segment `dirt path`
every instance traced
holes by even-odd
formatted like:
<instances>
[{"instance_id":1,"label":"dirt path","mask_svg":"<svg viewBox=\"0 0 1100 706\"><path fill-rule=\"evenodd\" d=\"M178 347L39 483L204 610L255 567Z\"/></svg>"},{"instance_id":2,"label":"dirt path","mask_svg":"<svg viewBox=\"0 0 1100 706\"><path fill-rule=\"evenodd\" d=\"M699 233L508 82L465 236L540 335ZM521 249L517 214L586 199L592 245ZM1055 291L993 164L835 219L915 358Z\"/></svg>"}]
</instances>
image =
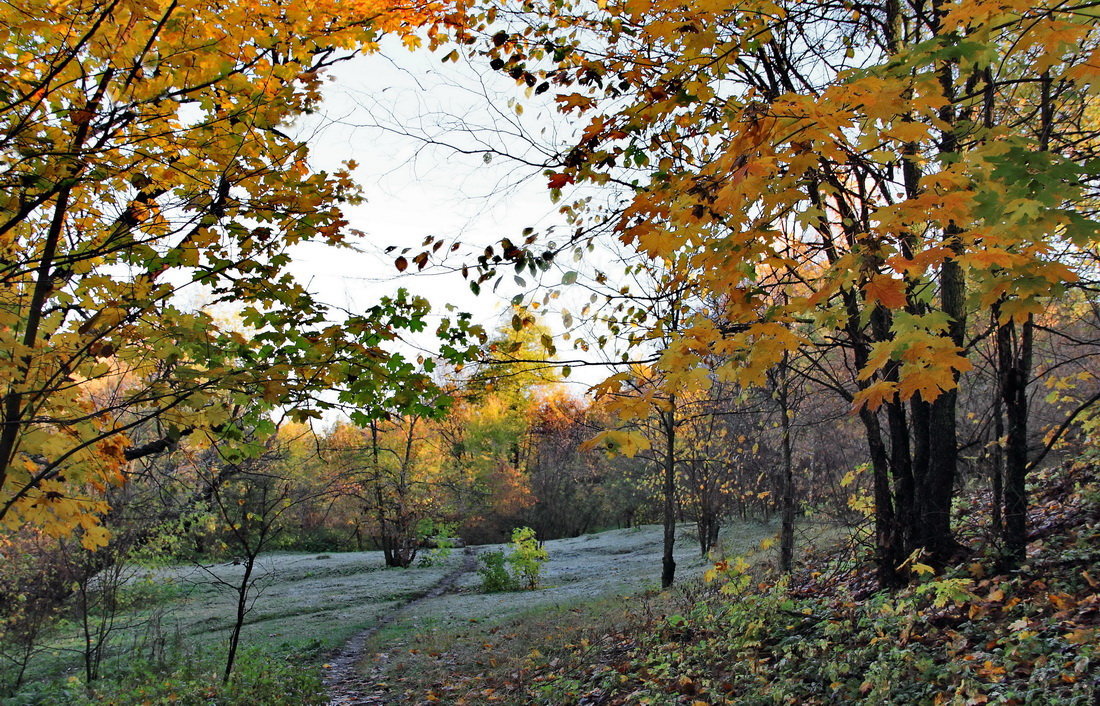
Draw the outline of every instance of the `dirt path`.
<instances>
[{"instance_id":1,"label":"dirt path","mask_svg":"<svg viewBox=\"0 0 1100 706\"><path fill-rule=\"evenodd\" d=\"M467 546L464 550L463 562L425 592L415 597L381 617L375 624L352 637L330 661L330 668L326 670L325 684L330 696L329 706L378 706L386 703L384 692L380 687L379 682L385 666L386 654L380 654L370 674L363 673L359 667L364 657L364 649L368 640L380 630L408 611L421 603L438 597L450 591L461 576L476 568L476 551Z\"/></svg>"}]
</instances>

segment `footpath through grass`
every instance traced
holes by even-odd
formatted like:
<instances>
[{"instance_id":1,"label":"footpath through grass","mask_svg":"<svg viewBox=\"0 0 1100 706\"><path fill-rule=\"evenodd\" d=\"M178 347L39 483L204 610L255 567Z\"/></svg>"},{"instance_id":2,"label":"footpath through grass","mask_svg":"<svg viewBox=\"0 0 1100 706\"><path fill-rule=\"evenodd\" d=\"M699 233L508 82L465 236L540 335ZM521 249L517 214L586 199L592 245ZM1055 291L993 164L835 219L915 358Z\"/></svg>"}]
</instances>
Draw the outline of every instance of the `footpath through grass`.
<instances>
[{"instance_id":1,"label":"footpath through grass","mask_svg":"<svg viewBox=\"0 0 1100 706\"><path fill-rule=\"evenodd\" d=\"M464 561L461 550L434 564L406 569L385 569L381 553L271 554L260 557L252 606L245 623L238 690L220 685L219 673L234 611L235 595L224 584L239 580L244 568L231 562L203 566L189 565L136 571L125 593L124 607L116 617L99 683L84 684L79 625L62 622L33 663L24 689L3 704L166 703L193 704L297 704L326 703L320 679L325 658L351 637L424 593ZM498 594L481 594L477 573L465 574L450 593L421 602L372 637L364 669L372 679L378 670L377 654L387 655L383 679L392 679L391 703L401 703L410 673L424 674L409 690L448 680L448 670L460 679L489 663L487 641L498 654L525 658L547 639L561 638L567 629L612 620L630 596L657 586L660 571L661 527L654 525L546 542L551 560L544 566L542 589ZM775 531L775 527L751 522L732 526L723 533L726 553L750 552ZM677 554L679 578L698 576L710 563L701 557L689 526L679 531ZM476 548L487 552L501 547L494 545Z\"/></svg>"},{"instance_id":2,"label":"footpath through grass","mask_svg":"<svg viewBox=\"0 0 1100 706\"><path fill-rule=\"evenodd\" d=\"M418 606L416 611L385 627L369 644L362 667L365 677L359 703L414 704L437 702L473 704L509 700L524 704L531 696L524 687L526 676L541 666L557 662L559 653L598 642L602 636L616 631L635 615L662 611L669 594L659 594L662 529L652 525L547 542L549 560L543 567L541 587L537 590L487 594L481 593L477 574L467 574L460 583L460 590ZM765 561L772 553L760 551L760 544L776 533L776 525L751 522L730 525L722 531L719 555L745 555ZM676 560L678 583L695 584L713 561L701 557L690 525L678 529Z\"/></svg>"}]
</instances>

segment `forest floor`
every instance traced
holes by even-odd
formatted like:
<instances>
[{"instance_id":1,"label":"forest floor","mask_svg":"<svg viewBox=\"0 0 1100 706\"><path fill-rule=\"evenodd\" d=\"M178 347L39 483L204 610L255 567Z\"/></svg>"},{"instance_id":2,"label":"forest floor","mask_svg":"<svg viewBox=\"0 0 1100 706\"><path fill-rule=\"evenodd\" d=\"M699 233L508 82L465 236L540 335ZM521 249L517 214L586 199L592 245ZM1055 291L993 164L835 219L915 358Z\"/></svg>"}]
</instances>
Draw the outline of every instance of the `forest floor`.
<instances>
[{"instance_id":1,"label":"forest floor","mask_svg":"<svg viewBox=\"0 0 1100 706\"><path fill-rule=\"evenodd\" d=\"M383 615L372 625L353 636L325 665L324 683L332 706L359 704L381 704L385 702L377 687L374 673L366 674L360 665L363 660L366 643L382 629L405 614L416 611L419 607L454 590L460 578L477 568L477 550L467 546L462 552L463 559L459 566L443 577L424 594L413 598L403 605Z\"/></svg>"},{"instance_id":2,"label":"forest floor","mask_svg":"<svg viewBox=\"0 0 1100 706\"><path fill-rule=\"evenodd\" d=\"M659 591L661 527L649 526L545 542L550 558L543 568L541 588L533 591L482 594L476 572L460 573L447 578L446 589L399 610L354 645L360 656L358 671L348 672L346 661L328 667L341 673L330 681L333 706L351 704L487 703L507 698L504 692L497 694L494 684L522 682L527 671L557 661L550 654L598 640L598 636L617 631L629 615L664 611L671 594ZM777 533L777 525L749 522L725 527L716 556L744 556L753 565L771 562L776 551L760 548ZM677 543L677 582L688 587L698 586L704 570L714 565L700 556L691 526L680 527ZM802 535L822 536L821 526L807 526Z\"/></svg>"},{"instance_id":3,"label":"forest floor","mask_svg":"<svg viewBox=\"0 0 1100 706\"><path fill-rule=\"evenodd\" d=\"M857 545L801 554L800 567L788 578L735 559L715 567L709 582L685 582L678 588L621 608L619 621L596 620L586 632L568 625L543 646L510 670L483 673L455 670L445 688L427 689L392 703L414 703L618 706L638 704L704 706L869 704L876 706L1003 704L1007 706L1097 706L1100 702L1100 455L1093 451L1080 461L1033 473L1027 556L1013 570L1002 570L995 535L990 526L990 492L979 488L967 493L959 505L958 534L973 553L963 563L938 572L914 560L911 586L891 593L877 590L869 552Z\"/></svg>"},{"instance_id":4,"label":"forest floor","mask_svg":"<svg viewBox=\"0 0 1100 706\"><path fill-rule=\"evenodd\" d=\"M264 661L286 661L303 669L320 668L336 704L420 703L402 700L404 690L420 692L436 682L445 687L445 672L481 669L477 663L495 659L483 645L498 639L503 664L537 651L538 639L563 635L556 625L580 625L580 613L603 617L659 585L662 530L657 524L545 542L549 555L538 590L488 594L481 591L475 555L504 547L496 544L456 551L431 563L404 569L386 569L380 552L302 554L285 552L260 555L242 637L242 650ZM216 656L228 640L236 598L232 587L243 577L243 567L233 562L134 569L127 579L125 609L113 618L109 638L111 652L127 662L190 661L217 670ZM32 666L28 681L42 683L82 677L80 626L63 622ZM732 524L723 530L721 555L752 554L778 527L751 521ZM692 524L678 527L677 547L678 579L698 578L712 563L700 556Z\"/></svg>"},{"instance_id":5,"label":"forest floor","mask_svg":"<svg viewBox=\"0 0 1100 706\"><path fill-rule=\"evenodd\" d=\"M109 626L110 655L94 684L82 679L80 624L63 620L37 655L23 691L3 705L60 704L67 706L153 704L268 706L413 704L618 705L635 704L976 704L1096 706L1100 699L1100 451L1078 462L1033 474L1028 558L1013 571L1002 571L989 521L989 492L978 489L964 495L956 522L960 538L973 552L965 562L938 573L914 560L911 586L892 593L876 591L867 542L838 546L843 533L805 521L798 533L798 569L788 578L774 572L775 549L764 546L778 529L773 523L730 523L722 533L718 564L700 556L691 525L678 528L676 587L658 591L662 530L654 525L545 542L549 556L537 590L484 594L476 570L478 554L502 545L470 548L409 569L385 569L380 553L272 554L261 556L235 679L222 684L219 663L230 631L235 597L230 587L243 576L243 567L230 563L135 569L126 586L125 606Z\"/></svg>"}]
</instances>

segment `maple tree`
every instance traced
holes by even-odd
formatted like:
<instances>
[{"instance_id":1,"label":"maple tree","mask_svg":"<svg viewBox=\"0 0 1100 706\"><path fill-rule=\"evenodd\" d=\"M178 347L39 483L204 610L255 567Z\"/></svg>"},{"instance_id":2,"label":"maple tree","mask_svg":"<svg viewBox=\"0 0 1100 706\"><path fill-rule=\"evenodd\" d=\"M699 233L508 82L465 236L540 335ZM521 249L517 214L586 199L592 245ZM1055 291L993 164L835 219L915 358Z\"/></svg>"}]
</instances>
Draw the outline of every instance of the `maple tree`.
<instances>
[{"instance_id":1,"label":"maple tree","mask_svg":"<svg viewBox=\"0 0 1100 706\"><path fill-rule=\"evenodd\" d=\"M0 538L4 641L17 687L42 631L73 593L83 624L87 682L98 679L111 619L93 600L114 601L123 565L154 530L195 537L203 559L237 548L244 559L223 679L229 682L261 550L325 543L322 552L368 535L390 566L408 567L437 527L457 527L471 540L495 540L530 518L541 538L602 528L615 519L664 522L663 585L673 583L676 522L695 520L703 553L714 547L724 517L782 510L781 577L773 589L756 584L745 561L720 562L708 575L741 601L646 621L648 638L614 646L595 661L588 638L568 647L597 667L592 691L555 657L535 684L542 699L643 698L911 699L954 692L962 698L1040 698L1045 689L1087 700L1097 600L1093 566L1096 525L1095 459L1038 477L1048 492L1029 508L1027 481L1041 462L1096 436L1095 282L1056 300L1097 273L1097 9L1084 0L886 0L484 1L468 26L459 4L355 2L73 0L0 9L0 129L5 190L0 200ZM287 273L290 247L310 239L341 245L351 236L339 208L360 196L347 170L315 173L292 122L317 106L326 67L394 32L410 47L438 41L445 25L533 95L547 95L578 131L544 175L559 202L577 185L593 189L561 206L574 231L566 244L544 243L529 231L488 248L467 270L475 293L499 268L540 277L571 249L580 262L608 234L626 253L621 281L597 270L576 319L596 318L605 330L589 337L563 305L564 339L616 366L591 405L552 387L555 341L530 310L515 306L495 338L476 351L468 342L483 335L466 316L440 324L444 360L406 358L388 343L428 327L428 302L404 291L340 322ZM854 484L851 514L871 518L880 585L913 587L877 593L857 560L845 556L804 577L794 561L795 501L836 505ZM993 468L993 521L1005 556L950 566L981 530L950 516L967 467ZM533 529L513 531L528 586L534 589L542 556ZM396 256L397 270L423 269L443 242L433 238ZM339 405L352 420L321 434L301 423ZM20 557L40 543L65 548L78 575L44 551L34 562ZM206 503L209 534L177 510ZM1062 543L1057 557L1028 540L1029 518L1043 542ZM847 455L854 427L861 426L863 453ZM162 504L131 502L121 491L146 492ZM178 485L136 488L157 473ZM528 650L520 676L540 667ZM297 422L276 427L274 410ZM478 354L472 373L456 364Z\"/></svg>"},{"instance_id":2,"label":"maple tree","mask_svg":"<svg viewBox=\"0 0 1100 706\"><path fill-rule=\"evenodd\" d=\"M554 196L575 182L626 187L615 228L618 239L661 267L672 261L679 285L723 297L722 312L698 312L677 331L658 365L672 380L692 376L701 388L718 378L747 386L764 384L766 371L809 342L796 324L810 322L816 334L839 342L855 374L842 392L863 424L872 467L880 581L896 585L904 559L918 549L940 564L959 551L949 519L958 472L957 386L971 367L969 321L993 311L1001 341L1001 393L1009 415L1010 470L1006 475L1010 547L1021 547L1025 471L1026 403L1029 322L1045 301L1079 278L1074 255L1095 248L1097 225L1088 206L1097 175L1095 126L1088 121L1098 68L1096 11L1089 3L984 1L863 3L746 1L685 5L669 0L623 0L587 5L490 5L481 23L492 64L537 94L552 90L562 113L577 116L582 134L547 172ZM566 214L584 219L584 203L565 205ZM703 372L713 355L725 359L710 375Z\"/></svg>"},{"instance_id":3,"label":"maple tree","mask_svg":"<svg viewBox=\"0 0 1100 706\"><path fill-rule=\"evenodd\" d=\"M427 302L402 294L339 323L287 271L289 246L309 240L341 245L350 234L339 207L360 198L349 169L328 173L310 169L306 145L289 135L292 120L318 106L325 68L357 51L374 51L382 34L399 34L410 47L437 40L439 27L455 20L455 5L428 2L411 5L378 1L312 3L96 0L59 3L35 0L0 8L0 177L4 186L0 201L0 519L8 528L31 522L59 535L80 528L86 547L103 545L107 534L94 518L107 509L101 490L124 480L126 462L171 448L184 436L233 438L243 427L271 433L264 406L292 405L300 419L319 413L316 390L337 389L343 402L390 396L410 401L428 383L411 362L382 348L403 329L423 329ZM191 292L213 305L228 303L240 314L236 323L187 304L182 295ZM443 325L450 352L457 354L468 321Z\"/></svg>"}]
</instances>

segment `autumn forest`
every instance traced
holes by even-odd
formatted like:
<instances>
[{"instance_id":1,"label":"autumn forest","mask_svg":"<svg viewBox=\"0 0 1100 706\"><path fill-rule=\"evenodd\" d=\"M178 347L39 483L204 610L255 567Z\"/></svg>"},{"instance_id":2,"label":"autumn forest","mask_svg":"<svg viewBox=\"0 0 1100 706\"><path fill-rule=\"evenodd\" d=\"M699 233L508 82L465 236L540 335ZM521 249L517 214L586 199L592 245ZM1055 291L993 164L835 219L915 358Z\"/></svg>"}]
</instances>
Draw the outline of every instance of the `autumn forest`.
<instances>
[{"instance_id":1,"label":"autumn forest","mask_svg":"<svg viewBox=\"0 0 1100 706\"><path fill-rule=\"evenodd\" d=\"M6 704L958 704L1097 704L1100 689L1100 4L1083 0L304 0L8 0L0 6L0 702ZM550 215L400 235L355 214L386 195L366 185L397 140L470 164L504 201L525 183ZM382 90L335 119L331 105L349 66L367 75L391 65L415 78L462 66L481 105L438 131L401 117ZM333 263L370 254L380 270L342 306L317 288ZM323 132L338 121L387 124L333 168Z\"/></svg>"}]
</instances>

